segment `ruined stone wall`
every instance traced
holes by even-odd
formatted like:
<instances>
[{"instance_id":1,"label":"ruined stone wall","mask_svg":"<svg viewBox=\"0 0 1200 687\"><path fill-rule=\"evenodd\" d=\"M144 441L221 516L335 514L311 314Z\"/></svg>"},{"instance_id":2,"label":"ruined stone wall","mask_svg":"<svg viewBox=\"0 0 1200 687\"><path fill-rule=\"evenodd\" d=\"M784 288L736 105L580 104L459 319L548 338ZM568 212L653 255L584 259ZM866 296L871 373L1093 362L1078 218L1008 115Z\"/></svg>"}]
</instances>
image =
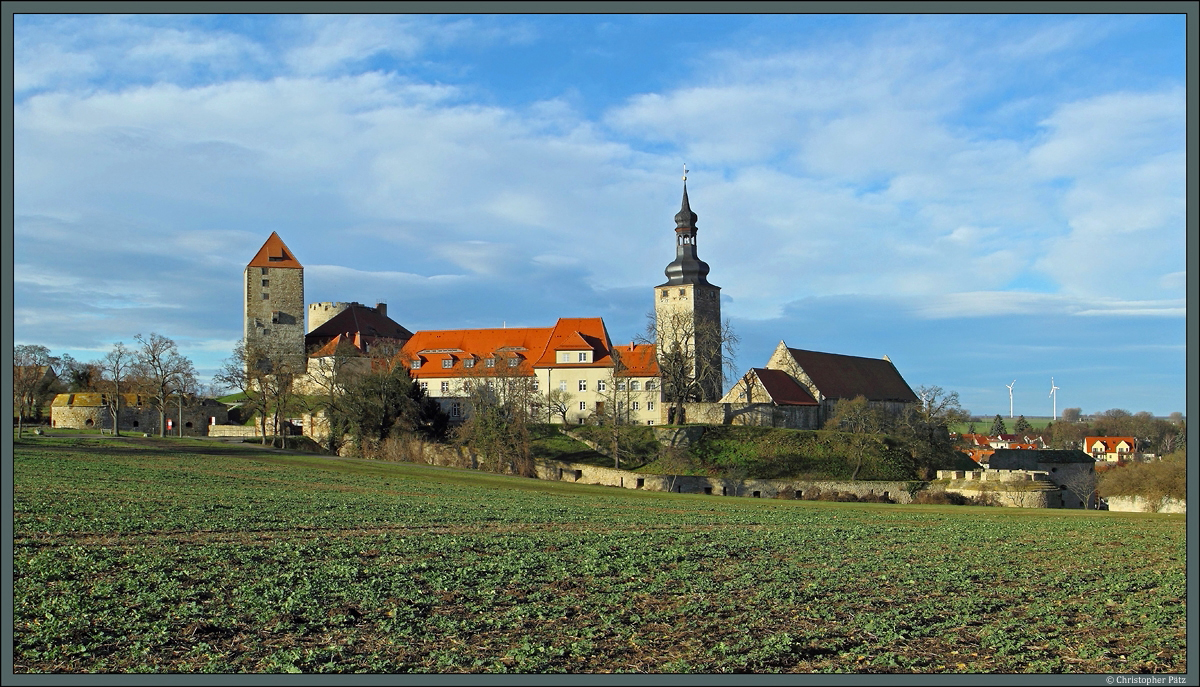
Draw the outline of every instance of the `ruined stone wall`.
<instances>
[{"instance_id":1,"label":"ruined stone wall","mask_svg":"<svg viewBox=\"0 0 1200 687\"><path fill-rule=\"evenodd\" d=\"M776 406L770 403L693 403L684 404L686 422L692 423L756 426L808 430L821 428L821 412L818 406Z\"/></svg>"},{"instance_id":2,"label":"ruined stone wall","mask_svg":"<svg viewBox=\"0 0 1200 687\"><path fill-rule=\"evenodd\" d=\"M112 418L107 406L51 406L51 426L75 429L112 429ZM208 436L210 419L215 416L218 423L228 422L228 411L223 405L219 407L185 405L183 409L184 436ZM159 410L152 406L123 406L119 413L119 431L159 433ZM165 418L172 421L171 434L178 436L178 408L168 408Z\"/></svg>"}]
</instances>

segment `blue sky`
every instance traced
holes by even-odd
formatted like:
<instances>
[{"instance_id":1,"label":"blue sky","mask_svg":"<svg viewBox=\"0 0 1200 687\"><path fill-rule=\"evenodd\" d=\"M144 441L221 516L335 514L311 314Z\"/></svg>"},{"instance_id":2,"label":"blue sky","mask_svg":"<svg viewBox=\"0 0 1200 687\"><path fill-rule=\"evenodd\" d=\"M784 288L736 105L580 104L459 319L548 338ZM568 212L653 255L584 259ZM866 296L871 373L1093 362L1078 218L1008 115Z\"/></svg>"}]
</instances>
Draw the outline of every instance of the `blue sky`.
<instances>
[{"instance_id":1,"label":"blue sky","mask_svg":"<svg viewBox=\"0 0 1200 687\"><path fill-rule=\"evenodd\" d=\"M602 316L618 342L639 334L672 251L682 164L688 164L692 208L699 216L699 252L723 292L723 310L741 337L739 368L762 365L780 339L793 347L892 359L912 386L937 385L957 392L976 414L1007 413L1011 380L1017 413L1048 416L1050 377L1059 385L1058 408L1149 410L1162 415L1185 408L1185 51L1183 15L1027 15L265 16L21 16L15 18L14 117L15 339L87 360L150 330L175 338L205 374L217 367L241 334L241 271L271 231L278 231L306 268L306 300L386 300L392 317L410 329L549 325L558 317Z\"/></svg>"}]
</instances>

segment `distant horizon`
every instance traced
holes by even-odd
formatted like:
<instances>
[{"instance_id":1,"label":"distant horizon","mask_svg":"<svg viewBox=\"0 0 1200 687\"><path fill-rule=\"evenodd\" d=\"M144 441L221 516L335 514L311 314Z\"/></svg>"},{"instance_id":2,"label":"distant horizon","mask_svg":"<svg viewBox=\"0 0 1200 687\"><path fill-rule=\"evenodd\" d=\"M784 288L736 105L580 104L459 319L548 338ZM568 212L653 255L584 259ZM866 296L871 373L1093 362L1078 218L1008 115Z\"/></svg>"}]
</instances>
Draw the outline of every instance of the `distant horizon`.
<instances>
[{"instance_id":1,"label":"distant horizon","mask_svg":"<svg viewBox=\"0 0 1200 687\"><path fill-rule=\"evenodd\" d=\"M691 208L698 216L698 249L740 341L736 371L762 366L781 339L794 348L892 360L907 383L958 392L963 407L979 417L1007 413L1011 380L1016 407L1050 407L1050 379L1057 381L1059 407L1080 407L1090 415L1114 408L1163 416L1186 411L1186 23L1184 14L942 15L727 14L723 15L14 15L14 340L89 361L140 333L168 335L208 381L241 336L241 272L268 235L276 230L305 267L305 301L388 302L388 315L409 330L551 325L559 317L602 317L615 343L640 335L664 268L674 257L673 231L686 163Z\"/></svg>"}]
</instances>

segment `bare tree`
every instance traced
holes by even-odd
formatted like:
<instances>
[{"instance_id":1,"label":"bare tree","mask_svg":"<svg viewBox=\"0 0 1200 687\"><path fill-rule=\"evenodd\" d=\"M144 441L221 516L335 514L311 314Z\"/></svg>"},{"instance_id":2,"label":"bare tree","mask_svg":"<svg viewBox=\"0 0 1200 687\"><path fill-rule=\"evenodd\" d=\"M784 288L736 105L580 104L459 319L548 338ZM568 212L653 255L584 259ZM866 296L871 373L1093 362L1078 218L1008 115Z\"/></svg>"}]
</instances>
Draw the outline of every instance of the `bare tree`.
<instances>
[{"instance_id":1,"label":"bare tree","mask_svg":"<svg viewBox=\"0 0 1200 687\"><path fill-rule=\"evenodd\" d=\"M607 379L599 380L598 392L603 399L603 413L597 416L598 423L607 429L610 446L610 453L614 461L614 467L620 470L622 447L629 429L632 407L632 387L631 380L627 379L628 368L616 349L611 349L610 354L613 363L609 370Z\"/></svg>"},{"instance_id":2,"label":"bare tree","mask_svg":"<svg viewBox=\"0 0 1200 687\"><path fill-rule=\"evenodd\" d=\"M653 311L647 314L648 322L642 342L657 345L656 353L662 382L663 399L668 403L668 416L673 423L684 422L684 403L696 401L715 401L720 399L724 378L736 374L733 366L739 340L728 320L721 324L696 319L693 314L685 311L675 311L661 318Z\"/></svg>"},{"instance_id":3,"label":"bare tree","mask_svg":"<svg viewBox=\"0 0 1200 687\"><path fill-rule=\"evenodd\" d=\"M230 358L226 359L214 378L217 383L241 393L243 398L240 407L243 413L258 418L262 431L262 442L265 446L267 439L266 422L269 394L269 385L263 379L271 365L255 344L248 345L241 339L235 346Z\"/></svg>"},{"instance_id":4,"label":"bare tree","mask_svg":"<svg viewBox=\"0 0 1200 687\"><path fill-rule=\"evenodd\" d=\"M332 355L312 358L309 365L307 380L309 394L305 399L306 408L311 413L323 415L327 426L326 449L335 454L349 426L349 420L346 399L347 390L361 374L370 373L372 360L363 356L352 343L345 341L338 346Z\"/></svg>"},{"instance_id":5,"label":"bare tree","mask_svg":"<svg viewBox=\"0 0 1200 687\"><path fill-rule=\"evenodd\" d=\"M547 390L545 402L549 419L556 416L561 418L563 426L568 423L568 417L574 396L569 392L563 389Z\"/></svg>"},{"instance_id":6,"label":"bare tree","mask_svg":"<svg viewBox=\"0 0 1200 687\"><path fill-rule=\"evenodd\" d=\"M971 414L961 407L958 392L948 392L937 386L921 386L916 390L922 402L910 405L897 417L891 427L895 434L905 442L916 467L923 478L927 478L937 469L948 463L953 465L955 448L949 429L951 425L968 420Z\"/></svg>"},{"instance_id":7,"label":"bare tree","mask_svg":"<svg viewBox=\"0 0 1200 687\"><path fill-rule=\"evenodd\" d=\"M838 400L824 428L846 433L847 443L855 460L855 465L850 480L856 480L872 448L878 446L882 440L882 433L886 425L886 420L878 409L872 407L865 397L859 396L853 399L844 399Z\"/></svg>"},{"instance_id":8,"label":"bare tree","mask_svg":"<svg viewBox=\"0 0 1200 687\"><path fill-rule=\"evenodd\" d=\"M195 370L191 361L180 353L174 340L153 332L147 338L139 334L134 337L138 344L134 351L134 361L137 373L146 386L146 392L159 412L159 437L165 436L167 407L170 398L182 390L188 390L195 386Z\"/></svg>"},{"instance_id":9,"label":"bare tree","mask_svg":"<svg viewBox=\"0 0 1200 687\"><path fill-rule=\"evenodd\" d=\"M1094 469L1086 470L1071 470L1060 476L1058 482L1081 501L1083 509L1090 509L1096 506L1096 491L1098 484L1098 476Z\"/></svg>"},{"instance_id":10,"label":"bare tree","mask_svg":"<svg viewBox=\"0 0 1200 687\"><path fill-rule=\"evenodd\" d=\"M102 368L106 376L105 385L112 391L112 400L107 404L112 422L112 428L114 436L119 436L119 422L122 399L122 389L126 385L131 374L134 362L134 352L124 346L123 342L117 342L101 361Z\"/></svg>"},{"instance_id":11,"label":"bare tree","mask_svg":"<svg viewBox=\"0 0 1200 687\"><path fill-rule=\"evenodd\" d=\"M529 426L540 414L540 394L533 389L534 378L519 357L501 351L498 355L477 361L462 390L467 397L466 420L457 428L456 435L458 442L469 446L482 457L481 467L497 472L510 471L514 474L531 477L536 476L536 469L532 456L532 437Z\"/></svg>"},{"instance_id":12,"label":"bare tree","mask_svg":"<svg viewBox=\"0 0 1200 687\"><path fill-rule=\"evenodd\" d=\"M36 409L40 408L49 387L51 366L59 362L50 353L48 347L37 345L21 345L14 347L13 393L14 403L18 418L18 438L23 437L23 424L26 417L33 415Z\"/></svg>"}]
</instances>

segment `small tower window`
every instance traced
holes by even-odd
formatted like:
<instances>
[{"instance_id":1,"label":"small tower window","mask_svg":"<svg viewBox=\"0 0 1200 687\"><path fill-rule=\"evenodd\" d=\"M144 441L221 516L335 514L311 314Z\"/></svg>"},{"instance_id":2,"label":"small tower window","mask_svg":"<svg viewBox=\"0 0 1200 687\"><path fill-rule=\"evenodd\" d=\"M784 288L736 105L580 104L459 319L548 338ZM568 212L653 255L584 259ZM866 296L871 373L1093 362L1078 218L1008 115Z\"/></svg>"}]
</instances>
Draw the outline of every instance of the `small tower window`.
<instances>
[{"instance_id":1,"label":"small tower window","mask_svg":"<svg viewBox=\"0 0 1200 687\"><path fill-rule=\"evenodd\" d=\"M668 290L664 288L661 292L661 299L666 300L668 297Z\"/></svg>"},{"instance_id":2,"label":"small tower window","mask_svg":"<svg viewBox=\"0 0 1200 687\"><path fill-rule=\"evenodd\" d=\"M686 290L684 289L679 289L678 296L682 297L686 296Z\"/></svg>"},{"instance_id":3,"label":"small tower window","mask_svg":"<svg viewBox=\"0 0 1200 687\"><path fill-rule=\"evenodd\" d=\"M261 275L268 275L268 272L269 268L263 267L261 269Z\"/></svg>"},{"instance_id":4,"label":"small tower window","mask_svg":"<svg viewBox=\"0 0 1200 687\"><path fill-rule=\"evenodd\" d=\"M269 287L269 280L267 279L262 279L261 281L263 289Z\"/></svg>"},{"instance_id":5,"label":"small tower window","mask_svg":"<svg viewBox=\"0 0 1200 687\"><path fill-rule=\"evenodd\" d=\"M262 300L267 300L269 299L269 295L267 292L263 292L262 295Z\"/></svg>"},{"instance_id":6,"label":"small tower window","mask_svg":"<svg viewBox=\"0 0 1200 687\"><path fill-rule=\"evenodd\" d=\"M279 311L272 311L272 323L274 324L278 324L279 322Z\"/></svg>"}]
</instances>

